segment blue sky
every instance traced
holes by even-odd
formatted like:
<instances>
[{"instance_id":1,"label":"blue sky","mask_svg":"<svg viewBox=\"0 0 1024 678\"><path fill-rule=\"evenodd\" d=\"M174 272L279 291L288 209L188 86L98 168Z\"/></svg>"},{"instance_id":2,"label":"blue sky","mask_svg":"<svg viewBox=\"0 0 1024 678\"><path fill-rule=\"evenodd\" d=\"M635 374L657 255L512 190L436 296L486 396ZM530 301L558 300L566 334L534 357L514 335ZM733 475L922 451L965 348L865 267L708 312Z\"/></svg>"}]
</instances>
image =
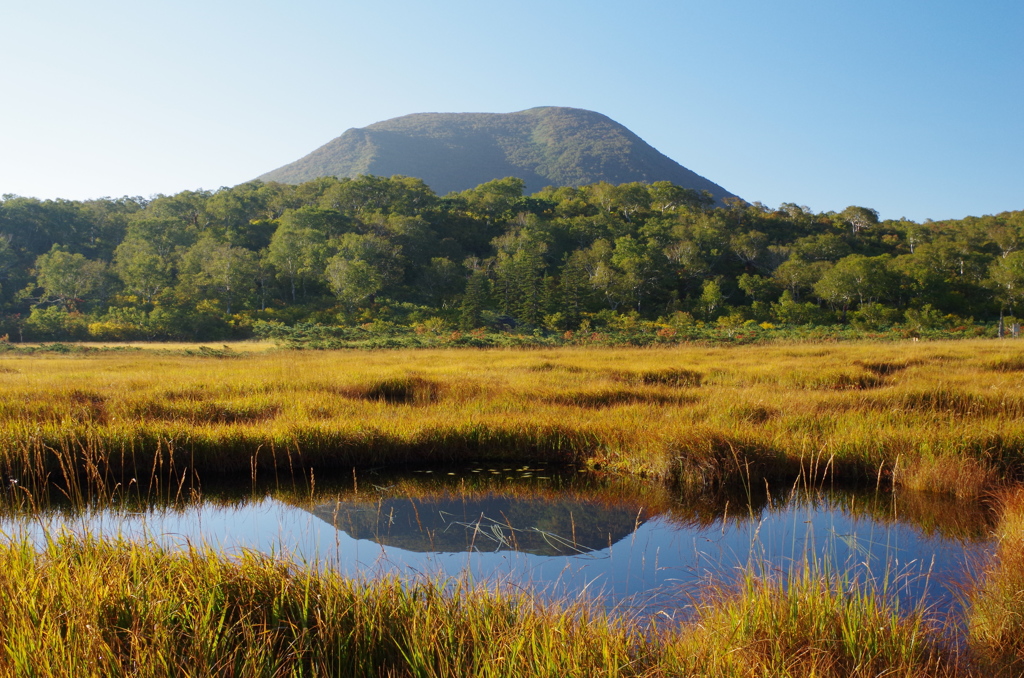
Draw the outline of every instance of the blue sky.
<instances>
[{"instance_id":1,"label":"blue sky","mask_svg":"<svg viewBox=\"0 0 1024 678\"><path fill-rule=\"evenodd\" d=\"M509 112L547 104L598 110L628 127L665 154L750 201L799 203L819 212L853 204L876 208L884 218L945 219L1024 208L1024 5L1018 0L968 3L939 0L637 0L631 2L528 0L435 2L342 0L240 1L14 0L5 9L0 44L3 83L0 101L0 193L69 199L165 193L234 185L295 160L350 128L419 111Z\"/></svg>"}]
</instances>

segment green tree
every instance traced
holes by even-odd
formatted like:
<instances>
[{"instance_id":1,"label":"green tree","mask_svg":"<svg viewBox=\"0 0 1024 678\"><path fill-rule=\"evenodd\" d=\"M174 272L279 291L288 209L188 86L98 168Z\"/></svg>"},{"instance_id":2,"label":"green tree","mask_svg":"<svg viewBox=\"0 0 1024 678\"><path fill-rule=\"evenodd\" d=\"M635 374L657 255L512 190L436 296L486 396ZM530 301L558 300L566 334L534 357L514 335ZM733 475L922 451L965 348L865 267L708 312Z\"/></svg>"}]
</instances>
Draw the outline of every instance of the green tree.
<instances>
[{"instance_id":1,"label":"green tree","mask_svg":"<svg viewBox=\"0 0 1024 678\"><path fill-rule=\"evenodd\" d=\"M67 252L58 245L54 245L48 253L41 255L37 258L35 267L38 286L42 289L42 295L39 299L40 304L58 304L69 312L75 311L92 293L101 288L106 268L104 262L89 260L81 254Z\"/></svg>"},{"instance_id":2,"label":"green tree","mask_svg":"<svg viewBox=\"0 0 1024 678\"><path fill-rule=\"evenodd\" d=\"M681 208L687 208L693 210L707 210L714 204L714 197L707 191L700 191L693 189L684 188L666 181L658 181L651 184L649 190L651 207L663 213Z\"/></svg>"},{"instance_id":3,"label":"green tree","mask_svg":"<svg viewBox=\"0 0 1024 678\"><path fill-rule=\"evenodd\" d=\"M85 339L87 335L87 326L82 314L76 311L70 312L66 309L58 306L52 306L46 307L38 306L33 308L29 316L25 321L24 327L30 338L44 340L78 340Z\"/></svg>"},{"instance_id":4,"label":"green tree","mask_svg":"<svg viewBox=\"0 0 1024 678\"><path fill-rule=\"evenodd\" d=\"M620 274L613 265L611 261L614 249L611 243L604 239L598 239L581 255L580 262L585 265L589 275L591 287L602 294L605 301L610 309L615 310L621 305L625 294L620 284Z\"/></svg>"},{"instance_id":5,"label":"green tree","mask_svg":"<svg viewBox=\"0 0 1024 678\"><path fill-rule=\"evenodd\" d=\"M928 229L916 223L910 222L906 226L904 230L904 237L911 254L915 253L916 247L928 241L930 235Z\"/></svg>"},{"instance_id":6,"label":"green tree","mask_svg":"<svg viewBox=\"0 0 1024 678\"><path fill-rule=\"evenodd\" d=\"M169 263L174 263L182 251L195 244L199 236L196 232L191 230L180 220L168 217L152 216L148 211L130 218L125 235L125 240L137 240L145 242L154 250L157 255Z\"/></svg>"},{"instance_id":7,"label":"green tree","mask_svg":"<svg viewBox=\"0 0 1024 678\"><path fill-rule=\"evenodd\" d=\"M645 242L630 236L624 236L616 239L614 250L609 261L615 270L615 292L623 303L627 303L639 312L645 299L657 286L663 277L665 259L660 246L654 241Z\"/></svg>"},{"instance_id":8,"label":"green tree","mask_svg":"<svg viewBox=\"0 0 1024 678\"><path fill-rule=\"evenodd\" d=\"M437 203L437 197L421 179L396 175L389 178L371 175L364 175L356 178L342 178L324 187L322 196L319 201L319 206L339 211L352 216L374 212L412 216L430 209Z\"/></svg>"},{"instance_id":9,"label":"green tree","mask_svg":"<svg viewBox=\"0 0 1024 678\"><path fill-rule=\"evenodd\" d=\"M104 198L80 202L79 214L82 220L82 228L79 233L80 242L79 251L90 258L108 261L112 259L114 250L125 236L128 222L145 207L145 200L141 198L122 197L117 199Z\"/></svg>"},{"instance_id":10,"label":"green tree","mask_svg":"<svg viewBox=\"0 0 1024 678\"><path fill-rule=\"evenodd\" d=\"M276 277L276 269L270 262L268 256L268 250L264 250L255 255L254 260L253 278L256 288L256 293L259 299L260 307L261 311L266 310L268 299L271 297Z\"/></svg>"},{"instance_id":11,"label":"green tree","mask_svg":"<svg viewBox=\"0 0 1024 678\"><path fill-rule=\"evenodd\" d=\"M1009 309L1011 313L1016 313L1015 309L1019 309L1024 301L1024 250L1018 250L996 259L990 269L990 281L996 292L997 298L1005 308Z\"/></svg>"},{"instance_id":12,"label":"green tree","mask_svg":"<svg viewBox=\"0 0 1024 678\"><path fill-rule=\"evenodd\" d=\"M725 298L718 280L711 279L704 282L699 302L700 308L706 318L711 319L716 318L725 305Z\"/></svg>"},{"instance_id":13,"label":"green tree","mask_svg":"<svg viewBox=\"0 0 1024 678\"><path fill-rule=\"evenodd\" d=\"M9 286L8 282L15 273L18 262L17 254L10 245L10 236L0 235L0 292L2 292L4 287Z\"/></svg>"},{"instance_id":14,"label":"green tree","mask_svg":"<svg viewBox=\"0 0 1024 678\"><path fill-rule=\"evenodd\" d=\"M889 328L897 322L901 315L900 311L876 302L860 305L856 311L851 314L850 322L853 327L862 331L881 331Z\"/></svg>"},{"instance_id":15,"label":"green tree","mask_svg":"<svg viewBox=\"0 0 1024 678\"><path fill-rule=\"evenodd\" d=\"M847 311L855 301L860 305L884 298L891 289L893 280L887 266L889 256L868 257L857 254L845 257L824 273L814 286L815 294L841 312L844 323Z\"/></svg>"},{"instance_id":16,"label":"green tree","mask_svg":"<svg viewBox=\"0 0 1024 678\"><path fill-rule=\"evenodd\" d=\"M813 287L833 265L826 261L808 262L798 258L791 258L776 268L772 274L772 278L778 286L789 292L795 300L801 299L803 295L812 291Z\"/></svg>"},{"instance_id":17,"label":"green tree","mask_svg":"<svg viewBox=\"0 0 1024 678\"><path fill-rule=\"evenodd\" d=\"M529 228L519 228L493 241L497 254L494 264L495 287L502 312L514 316L522 323L533 326L539 325L543 313L544 291L543 277L546 266L544 256L547 250L547 244L540 233Z\"/></svg>"},{"instance_id":18,"label":"green tree","mask_svg":"<svg viewBox=\"0 0 1024 678\"><path fill-rule=\"evenodd\" d=\"M205 208L208 219L220 238L232 245L256 251L266 246L273 231L274 210L269 207L275 197L272 193L265 190L265 184L261 181L256 180L228 188L221 188L206 201Z\"/></svg>"},{"instance_id":19,"label":"green tree","mask_svg":"<svg viewBox=\"0 0 1024 678\"><path fill-rule=\"evenodd\" d=\"M479 270L472 272L467 282L460 307L460 328L464 331L469 331L478 328L483 324L482 317L487 301L488 280L484 272Z\"/></svg>"},{"instance_id":20,"label":"green tree","mask_svg":"<svg viewBox=\"0 0 1024 678\"><path fill-rule=\"evenodd\" d=\"M292 302L296 301L299 288L305 293L307 281L314 280L322 277L328 254L327 235L323 229L323 220L314 218L322 215L318 209L305 207L295 211L290 210L281 218L279 224L270 241L267 251L267 261L277 269L279 277L288 283Z\"/></svg>"},{"instance_id":21,"label":"green tree","mask_svg":"<svg viewBox=\"0 0 1024 678\"><path fill-rule=\"evenodd\" d=\"M773 319L780 324L791 325L801 325L817 323L823 321L823 313L816 305L810 302L801 303L795 299L789 290L785 290L777 302L771 304L771 314Z\"/></svg>"},{"instance_id":22,"label":"green tree","mask_svg":"<svg viewBox=\"0 0 1024 678\"><path fill-rule=\"evenodd\" d=\"M427 303L436 307L444 307L460 293L463 282L463 272L460 266L447 257L436 257L431 259L430 265L423 269L416 286L420 292L421 298Z\"/></svg>"},{"instance_id":23,"label":"green tree","mask_svg":"<svg viewBox=\"0 0 1024 678\"><path fill-rule=\"evenodd\" d=\"M999 250L1000 256L1004 258L1011 253L1024 248L1024 235L1016 225L1003 220L999 220L988 227L987 232L988 237L995 243Z\"/></svg>"},{"instance_id":24,"label":"green tree","mask_svg":"<svg viewBox=\"0 0 1024 678\"><path fill-rule=\"evenodd\" d=\"M185 253L182 260L181 284L188 295L203 300L218 301L224 305L225 313L230 315L235 308L255 291L255 274L259 257L250 250L218 241L208 234L202 238Z\"/></svg>"},{"instance_id":25,"label":"green tree","mask_svg":"<svg viewBox=\"0 0 1024 678\"><path fill-rule=\"evenodd\" d=\"M690 214L686 213L678 214L676 224L672 227L670 239L664 250L664 254L673 267L680 281L695 288L699 294L699 285L718 268L724 256L729 250L729 240L722 210L717 210L713 213Z\"/></svg>"},{"instance_id":26,"label":"green tree","mask_svg":"<svg viewBox=\"0 0 1024 678\"><path fill-rule=\"evenodd\" d=\"M651 205L651 196L647 185L637 182L633 182L614 186L610 189L611 195L610 211L616 211L626 222L632 222L650 209Z\"/></svg>"},{"instance_id":27,"label":"green tree","mask_svg":"<svg viewBox=\"0 0 1024 678\"><path fill-rule=\"evenodd\" d=\"M115 251L114 269L124 285L126 290L142 299L146 303L152 303L153 299L163 290L173 285L174 279L173 263L170 257L161 256L159 251L150 242L138 237L131 237L122 241Z\"/></svg>"},{"instance_id":28,"label":"green tree","mask_svg":"<svg viewBox=\"0 0 1024 678\"><path fill-rule=\"evenodd\" d=\"M362 303L373 298L384 286L384 281L381 272L372 264L360 258L350 258L340 255L336 255L329 260L326 270L326 276L329 287L342 304L351 312Z\"/></svg>"},{"instance_id":29,"label":"green tree","mask_svg":"<svg viewBox=\"0 0 1024 678\"><path fill-rule=\"evenodd\" d=\"M571 329L577 328L587 307L591 292L590 277L587 271L587 256L583 251L575 250L568 255L560 273L558 289L557 312L561 313L566 326Z\"/></svg>"},{"instance_id":30,"label":"green tree","mask_svg":"<svg viewBox=\"0 0 1024 678\"><path fill-rule=\"evenodd\" d=\"M753 230L730 237L730 247L737 258L750 270L756 266L766 253L769 242L767 234L758 231Z\"/></svg>"},{"instance_id":31,"label":"green tree","mask_svg":"<svg viewBox=\"0 0 1024 678\"><path fill-rule=\"evenodd\" d=\"M949 327L952 321L957 320L956 316L946 316L929 304L926 304L919 309L907 309L904 314L906 327L916 330L931 330Z\"/></svg>"},{"instance_id":32,"label":"green tree","mask_svg":"<svg viewBox=\"0 0 1024 678\"><path fill-rule=\"evenodd\" d=\"M145 213L147 218L165 219L176 221L181 229L191 234L193 242L211 226L210 217L206 210L206 204L212 195L210 191L183 191L172 196L159 195L148 204Z\"/></svg>"},{"instance_id":33,"label":"green tree","mask_svg":"<svg viewBox=\"0 0 1024 678\"><path fill-rule=\"evenodd\" d=\"M861 230L879 224L878 212L874 209L856 206L849 206L837 216L851 228L853 235L857 235Z\"/></svg>"},{"instance_id":34,"label":"green tree","mask_svg":"<svg viewBox=\"0 0 1024 678\"><path fill-rule=\"evenodd\" d=\"M356 260L360 260L371 266L380 280L380 291L384 291L400 282L404 274L404 258L400 246L377 234L344 233L341 237L332 240L331 243L336 250L336 255L332 259Z\"/></svg>"},{"instance_id":35,"label":"green tree","mask_svg":"<svg viewBox=\"0 0 1024 678\"><path fill-rule=\"evenodd\" d=\"M523 194L525 183L522 179L514 177L508 177L487 182L459 194L464 201L467 209L470 213L483 219L490 224L507 222L524 209L526 203Z\"/></svg>"},{"instance_id":36,"label":"green tree","mask_svg":"<svg viewBox=\"0 0 1024 678\"><path fill-rule=\"evenodd\" d=\"M779 292L777 285L773 279L744 273L737 279L738 287L753 301L769 301L777 297Z\"/></svg>"},{"instance_id":37,"label":"green tree","mask_svg":"<svg viewBox=\"0 0 1024 678\"><path fill-rule=\"evenodd\" d=\"M851 246L841 237L833 232L808 236L797 239L793 244L793 252L795 256L807 262L824 261L835 262L851 253Z\"/></svg>"}]
</instances>

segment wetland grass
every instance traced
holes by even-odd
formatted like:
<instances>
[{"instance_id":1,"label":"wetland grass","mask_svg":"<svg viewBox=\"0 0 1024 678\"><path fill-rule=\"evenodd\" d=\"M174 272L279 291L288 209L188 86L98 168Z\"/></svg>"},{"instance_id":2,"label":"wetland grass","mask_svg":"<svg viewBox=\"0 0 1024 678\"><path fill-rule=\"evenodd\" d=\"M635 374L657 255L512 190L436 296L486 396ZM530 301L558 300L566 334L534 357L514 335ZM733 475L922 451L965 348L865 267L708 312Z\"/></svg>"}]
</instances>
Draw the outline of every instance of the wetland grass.
<instances>
[{"instance_id":1,"label":"wetland grass","mask_svg":"<svg viewBox=\"0 0 1024 678\"><path fill-rule=\"evenodd\" d=\"M968 623L970 643L978 664L990 675L1010 677L1024 676L1024 490L1017 488L1003 495L1001 517L997 532L999 544L997 553L970 590Z\"/></svg>"},{"instance_id":2,"label":"wetland grass","mask_svg":"<svg viewBox=\"0 0 1024 678\"><path fill-rule=\"evenodd\" d=\"M523 591L451 581L381 579L361 583L324 571L291 568L273 559L248 554L232 560L199 548L174 553L152 545L65 537L53 539L41 550L17 539L0 547L0 624L5 631L0 653L0 671L8 675L80 676L529 676L909 676L955 675L956 662L942 652L939 634L925 624L918 610L904 615L877 596L809 571L783 583L748 576L738 592L701 605L694 621L652 622L610 615L584 600L542 604Z\"/></svg>"},{"instance_id":3,"label":"wetland grass","mask_svg":"<svg viewBox=\"0 0 1024 678\"><path fill-rule=\"evenodd\" d=\"M923 606L904 612L872 586L830 572L827 564L805 563L785 577L758 574L754 568L745 571L737 593L728 588L713 591L699 604L695 620L685 624L669 644L664 661L671 666L671 675L748 677L761 676L950 676L962 674L958 658L943 648L941 630L928 623Z\"/></svg>"},{"instance_id":4,"label":"wetland grass","mask_svg":"<svg viewBox=\"0 0 1024 678\"><path fill-rule=\"evenodd\" d=\"M588 602L539 603L526 593L454 582L381 580L360 582L258 556L230 558L197 548L175 553L152 545L54 537L42 550L15 536L0 547L0 672L15 675L246 675L871 676L1021 675L1024 622L1024 498L1015 487L1024 467L1024 407L1019 352L1011 342L969 341L955 344L863 344L651 349L590 349L252 353L224 361L217 356L148 353L4 357L0 372L0 456L7 510L32 513L53 490L78 507L129 489L141 496L182 496L190 479L224 473L249 482L277 474L294 478L326 470L502 460L581 464L615 475L654 482L662 493L741 490L749 494L769 481L892 484L974 499L1004 492L999 555L967 596L970 657L950 655L943 630L932 627L922 609L899 610L883 596L824 571L806 567L785 579L746 574L737 588L724 587L697 601L693 619L649 622L609 615ZM940 529L987 529L942 518Z\"/></svg>"},{"instance_id":5,"label":"wetland grass","mask_svg":"<svg viewBox=\"0 0 1024 678\"><path fill-rule=\"evenodd\" d=\"M883 482L966 496L982 496L1000 482L1020 479L1024 465L1024 379L1018 371L992 368L1020 360L1013 343L978 340L952 344L841 344L823 349L803 346L695 347L644 349L451 350L251 353L228 361L206 356L150 353L4 357L0 380L0 467L17 480L30 468L48 475L95 464L101 474L124 483L157 467L237 474L291 468L333 469L493 459L576 463L683 484L731 484L747 479Z\"/></svg>"}]
</instances>

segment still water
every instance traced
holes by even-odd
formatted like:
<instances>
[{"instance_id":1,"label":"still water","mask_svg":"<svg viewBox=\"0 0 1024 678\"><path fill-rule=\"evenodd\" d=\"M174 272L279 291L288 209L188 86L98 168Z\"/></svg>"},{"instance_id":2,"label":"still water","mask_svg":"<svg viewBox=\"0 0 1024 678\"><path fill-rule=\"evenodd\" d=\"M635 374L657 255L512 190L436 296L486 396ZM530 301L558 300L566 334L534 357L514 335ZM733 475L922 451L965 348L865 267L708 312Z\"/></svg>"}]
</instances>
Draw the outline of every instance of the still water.
<instances>
[{"instance_id":1,"label":"still water","mask_svg":"<svg viewBox=\"0 0 1024 678\"><path fill-rule=\"evenodd\" d=\"M394 574L407 577L467 577L477 582L507 585L561 598L587 597L624 613L684 615L701 588L712 582L727 584L746 568L777 575L810 562L887 591L909 606L921 601L941 614L957 608L957 588L992 551L993 515L983 507L934 496L903 492L784 488L711 495L678 496L665 489L642 481L601 478L595 474L480 465L456 470L424 470L397 477L364 472L331 487L322 482L230 492L205 490L198 499L167 503L138 501L118 507L75 512L55 507L39 516L0 520L0 530L7 535L27 534L38 541L64 530L106 537L153 541L171 548L205 545L232 555L254 551L363 578Z\"/></svg>"}]
</instances>

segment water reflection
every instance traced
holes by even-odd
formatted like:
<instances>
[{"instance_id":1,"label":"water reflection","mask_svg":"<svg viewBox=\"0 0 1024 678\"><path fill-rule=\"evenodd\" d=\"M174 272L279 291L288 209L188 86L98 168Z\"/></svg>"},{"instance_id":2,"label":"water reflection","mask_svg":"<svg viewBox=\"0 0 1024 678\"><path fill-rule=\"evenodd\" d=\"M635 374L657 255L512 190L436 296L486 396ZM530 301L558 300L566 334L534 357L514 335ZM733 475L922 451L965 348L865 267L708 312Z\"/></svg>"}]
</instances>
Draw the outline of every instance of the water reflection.
<instances>
[{"instance_id":1,"label":"water reflection","mask_svg":"<svg viewBox=\"0 0 1024 678\"><path fill-rule=\"evenodd\" d=\"M151 539L170 547L204 544L233 555L250 549L354 576L466 576L477 582L500 582L559 597L591 596L620 609L679 614L709 581L725 582L749 566L766 573L781 573L805 563L821 563L861 582L876 582L910 606L923 599L940 613L956 605L955 589L972 563L981 562L992 550L993 513L982 506L917 493L859 492L847 489L809 490L786 488L751 493L679 496L665 488L638 480L603 478L590 474L470 469L398 477L366 474L337 486L266 488L243 493L205 488L202 500L171 506L142 502L80 513L57 507L30 517L9 517L0 522L4 534L25 533L42 542L46 533L66 529L131 539Z\"/></svg>"},{"instance_id":2,"label":"water reflection","mask_svg":"<svg viewBox=\"0 0 1024 678\"><path fill-rule=\"evenodd\" d=\"M514 551L541 556L561 556L583 554L609 547L630 534L645 522L643 506L632 504L603 505L597 502L571 499L526 498L502 495L448 496L436 498L386 498L374 503L337 501L312 507L309 512L357 540L371 540L383 546L421 553L457 553L483 551Z\"/></svg>"}]
</instances>

